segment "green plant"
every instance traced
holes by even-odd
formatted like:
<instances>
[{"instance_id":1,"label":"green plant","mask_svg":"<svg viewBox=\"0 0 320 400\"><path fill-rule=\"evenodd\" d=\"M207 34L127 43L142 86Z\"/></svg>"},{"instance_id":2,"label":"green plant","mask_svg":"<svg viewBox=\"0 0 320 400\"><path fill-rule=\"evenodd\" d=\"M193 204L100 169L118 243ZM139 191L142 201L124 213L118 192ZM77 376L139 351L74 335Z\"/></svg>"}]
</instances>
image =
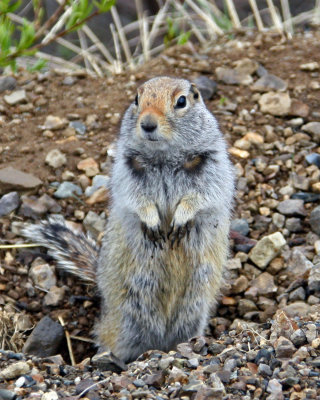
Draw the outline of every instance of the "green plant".
<instances>
[{"instance_id":1,"label":"green plant","mask_svg":"<svg viewBox=\"0 0 320 400\"><path fill-rule=\"evenodd\" d=\"M18 57L35 55L38 50L59 38L83 26L87 21L95 16L109 11L115 4L117 0L101 0L92 2L88 0L66 0L62 1L52 16L45 21L43 19L44 11L41 0L32 0L34 15L33 22L23 18L22 24L18 26L12 22L11 18L12 14L21 6L21 0L0 0L0 67L10 66L14 71L16 68L16 60ZM36 69L41 69L44 65L44 60L40 60L31 68ZM60 29L53 30L58 21L63 22ZM63 19L63 15L69 15ZM50 36L50 29L53 33Z\"/></svg>"},{"instance_id":2,"label":"green plant","mask_svg":"<svg viewBox=\"0 0 320 400\"><path fill-rule=\"evenodd\" d=\"M174 40L178 43L176 44L182 45L188 42L189 39L191 34L191 31L186 31L188 32L181 31L179 24L171 18L169 16L167 19L167 32L164 37L164 43L167 48Z\"/></svg>"}]
</instances>

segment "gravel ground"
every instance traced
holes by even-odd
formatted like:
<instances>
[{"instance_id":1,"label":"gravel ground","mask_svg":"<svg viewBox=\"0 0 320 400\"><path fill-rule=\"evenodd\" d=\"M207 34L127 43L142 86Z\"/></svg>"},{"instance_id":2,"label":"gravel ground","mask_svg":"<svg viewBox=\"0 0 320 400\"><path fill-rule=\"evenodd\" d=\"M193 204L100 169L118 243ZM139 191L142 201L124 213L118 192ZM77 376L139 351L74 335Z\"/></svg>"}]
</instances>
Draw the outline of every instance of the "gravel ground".
<instances>
[{"instance_id":1,"label":"gravel ground","mask_svg":"<svg viewBox=\"0 0 320 400\"><path fill-rule=\"evenodd\" d=\"M100 305L94 287L85 285L56 269L54 261L41 248L0 248L0 399L116 398L195 399L320 399L320 85L320 31L298 34L290 41L275 33L256 34L251 32L231 38L222 38L216 44L200 49L188 45L168 50L138 70L99 81L74 72L68 76L52 71L36 75L20 71L16 77L0 76L0 244L23 244L20 232L23 225L53 214L61 214L81 229L89 231L99 240L107 219L108 179L114 151L113 143L123 111L134 98L136 88L141 82L158 75L185 77L198 83L209 108L217 117L230 146L229 150L237 170L238 188L230 238L230 257L225 270L225 283L204 337L196 338L167 354L155 350L142 355L137 361L126 366L107 356L103 363L94 358L95 350L90 333Z\"/></svg>"}]
</instances>

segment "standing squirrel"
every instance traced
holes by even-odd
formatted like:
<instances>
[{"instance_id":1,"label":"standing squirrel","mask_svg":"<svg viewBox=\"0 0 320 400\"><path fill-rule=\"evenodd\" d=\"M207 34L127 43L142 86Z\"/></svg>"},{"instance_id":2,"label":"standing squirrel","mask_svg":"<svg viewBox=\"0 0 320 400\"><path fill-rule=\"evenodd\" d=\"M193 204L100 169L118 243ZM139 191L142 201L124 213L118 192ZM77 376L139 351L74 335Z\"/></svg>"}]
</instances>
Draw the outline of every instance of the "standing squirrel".
<instances>
[{"instance_id":1,"label":"standing squirrel","mask_svg":"<svg viewBox=\"0 0 320 400\"><path fill-rule=\"evenodd\" d=\"M100 320L96 325L97 342L103 350L110 350L119 358L126 362L134 360L142 353L150 349L167 351L194 336L202 334L208 318L209 312L221 284L223 267L228 253L228 235L234 187L233 167L228 157L226 144L215 118L206 107L196 86L187 80L165 77L157 77L146 82L138 90L137 96L123 117L111 179L111 202L108 221L100 250L92 239L67 227L64 221L52 218L45 222L27 227L24 232L25 236L50 249L50 254L58 260L61 267L89 282L96 282L102 300Z\"/></svg>"}]
</instances>

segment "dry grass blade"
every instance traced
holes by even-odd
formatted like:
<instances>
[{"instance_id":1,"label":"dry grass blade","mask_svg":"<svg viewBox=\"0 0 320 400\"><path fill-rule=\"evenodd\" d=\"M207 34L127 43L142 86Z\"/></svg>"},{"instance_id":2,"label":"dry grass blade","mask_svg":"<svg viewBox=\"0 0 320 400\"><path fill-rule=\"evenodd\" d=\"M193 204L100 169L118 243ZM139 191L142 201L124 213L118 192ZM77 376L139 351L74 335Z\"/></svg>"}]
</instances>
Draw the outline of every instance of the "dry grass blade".
<instances>
[{"instance_id":1,"label":"dry grass blade","mask_svg":"<svg viewBox=\"0 0 320 400\"><path fill-rule=\"evenodd\" d=\"M122 71L122 64L121 55L120 46L117 34L115 30L115 28L113 24L110 24L110 29L112 34L114 45L116 55L116 59L114 62L114 72L117 73L121 73Z\"/></svg>"},{"instance_id":2,"label":"dry grass blade","mask_svg":"<svg viewBox=\"0 0 320 400\"><path fill-rule=\"evenodd\" d=\"M23 248L38 247L42 245L38 244L26 244L21 243L21 244L4 245L0 245L0 249L8 249Z\"/></svg>"},{"instance_id":3,"label":"dry grass blade","mask_svg":"<svg viewBox=\"0 0 320 400\"><path fill-rule=\"evenodd\" d=\"M250 5L252 9L256 23L258 30L261 31L265 28L264 27L259 11L259 10L256 3L256 0L249 0Z\"/></svg>"},{"instance_id":4,"label":"dry grass blade","mask_svg":"<svg viewBox=\"0 0 320 400\"><path fill-rule=\"evenodd\" d=\"M285 23L283 23L283 25L286 31L292 37L293 32L294 32L291 14L288 0L281 0L281 4L283 16L283 20L287 22Z\"/></svg>"},{"instance_id":5,"label":"dry grass blade","mask_svg":"<svg viewBox=\"0 0 320 400\"><path fill-rule=\"evenodd\" d=\"M234 28L238 29L241 28L241 24L235 7L233 0L226 0L226 3L230 17L234 26Z\"/></svg>"},{"instance_id":6,"label":"dry grass blade","mask_svg":"<svg viewBox=\"0 0 320 400\"><path fill-rule=\"evenodd\" d=\"M76 365L73 352L72 345L69 332L68 331L65 326L65 324L63 319L60 315L58 318L60 323L62 326L64 330L66 338L68 350L69 351L69 355L71 362L72 366L74 366Z\"/></svg>"},{"instance_id":7,"label":"dry grass blade","mask_svg":"<svg viewBox=\"0 0 320 400\"><path fill-rule=\"evenodd\" d=\"M89 343L95 343L95 341L91 339L85 337L74 335L70 335L70 339L77 340Z\"/></svg>"},{"instance_id":8,"label":"dry grass blade","mask_svg":"<svg viewBox=\"0 0 320 400\"><path fill-rule=\"evenodd\" d=\"M198 28L192 17L188 14L184 8L180 3L176 2L175 5L176 9L182 14L189 23L191 27L192 31L197 38L200 43L204 43L206 40L204 36L203 36L201 32Z\"/></svg>"},{"instance_id":9,"label":"dry grass blade","mask_svg":"<svg viewBox=\"0 0 320 400\"><path fill-rule=\"evenodd\" d=\"M107 48L104 45L90 28L86 25L85 24L82 28L83 31L90 39L96 46L100 51L107 61L111 64L113 64L114 60L113 56L111 54Z\"/></svg>"},{"instance_id":10,"label":"dry grass blade","mask_svg":"<svg viewBox=\"0 0 320 400\"><path fill-rule=\"evenodd\" d=\"M319 25L320 23L320 0L316 0L316 2L314 10L314 14L312 20L313 18L313 23Z\"/></svg>"},{"instance_id":11,"label":"dry grass blade","mask_svg":"<svg viewBox=\"0 0 320 400\"><path fill-rule=\"evenodd\" d=\"M167 12L169 4L169 0L166 0L166 1L157 14L154 19L150 32L148 40L149 40L149 49L151 49L153 43L159 32L159 28L161 25L164 19L167 15ZM178 4L178 2L174 2L174 4Z\"/></svg>"},{"instance_id":12,"label":"dry grass blade","mask_svg":"<svg viewBox=\"0 0 320 400\"><path fill-rule=\"evenodd\" d=\"M274 28L279 32L283 32L283 28L281 20L273 3L273 0L267 0L267 4L272 18L274 24Z\"/></svg>"},{"instance_id":13,"label":"dry grass blade","mask_svg":"<svg viewBox=\"0 0 320 400\"><path fill-rule=\"evenodd\" d=\"M193 0L185 0L186 3L204 20L207 25L208 29L211 33L211 36L220 35L224 33L222 29L216 24L214 20L203 11L199 6L195 4Z\"/></svg>"},{"instance_id":14,"label":"dry grass blade","mask_svg":"<svg viewBox=\"0 0 320 400\"><path fill-rule=\"evenodd\" d=\"M132 70L134 66L129 46L125 35L123 29L120 19L119 15L115 6L114 5L111 9L111 14L116 27L121 44L127 61Z\"/></svg>"}]
</instances>

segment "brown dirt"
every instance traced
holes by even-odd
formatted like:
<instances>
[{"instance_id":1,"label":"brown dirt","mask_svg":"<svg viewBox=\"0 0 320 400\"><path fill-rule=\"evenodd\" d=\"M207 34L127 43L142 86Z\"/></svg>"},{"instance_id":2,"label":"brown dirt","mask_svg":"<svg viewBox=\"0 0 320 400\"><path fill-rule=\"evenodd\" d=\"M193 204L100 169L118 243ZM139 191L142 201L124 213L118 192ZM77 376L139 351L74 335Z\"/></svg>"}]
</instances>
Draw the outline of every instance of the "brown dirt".
<instances>
[{"instance_id":1,"label":"brown dirt","mask_svg":"<svg viewBox=\"0 0 320 400\"><path fill-rule=\"evenodd\" d=\"M49 149L58 148L67 155L67 164L64 168L73 172L76 176L81 175L76 166L84 156L76 156L76 148L83 147L86 156L95 158L99 162L105 162L108 145L114 141L119 129L119 123L113 124L107 114L123 113L135 96L136 88L147 79L160 75L166 75L186 78L192 80L201 74L215 80L215 68L219 66L231 67L233 62L244 57L249 57L261 63L268 71L289 82L288 88L291 96L308 105L313 113L312 121L320 121L320 90L310 90L310 72L300 71L300 64L313 61L320 63L320 32L310 32L308 39L302 35L295 36L293 40L287 40L277 34L239 36L241 40L254 44L247 48L225 47L228 37L220 40L220 48L213 46L200 50L190 45L170 49L162 55L146 64L137 71L127 71L120 75L104 79L78 78L72 86L63 85L64 76L52 71L44 81L37 81L37 77L23 71L17 77L20 87L25 89L34 107L30 112L21 113L21 106L8 106L0 95L0 105L4 107L5 122L0 125L0 168L11 166L38 176L44 183L37 193L53 193L49 186L52 181L61 181L62 169L54 170L44 163ZM88 336L98 309L97 301L85 309L81 300L70 307L68 295L62 307L56 310L39 308L44 293L36 290L37 303L33 310L23 286L27 279L24 275L18 276L7 268L4 275L7 286L6 293L10 298L10 289L19 309L25 308L32 316L35 323L45 314L50 313L53 317L62 311L69 330L74 334ZM250 110L258 105L252 98L252 93L249 87L228 85L218 82L218 89L213 99L207 102L207 106L216 116L231 145L240 135L233 132L232 127L237 124L238 113L228 114L218 111L222 97L238 103L238 108ZM41 128L48 114L63 118L74 113L78 114L81 121L85 121L88 115L97 114L100 126L82 137L78 136L69 138L63 135L64 130L55 131L52 138L45 137ZM269 124L275 127L284 123L284 119L262 114L246 123L247 131L261 132L262 125ZM63 208L62 214L72 219L74 209L101 211L105 208L100 205L89 206L68 199L59 201ZM88 289L69 277L61 277L62 282L70 287L70 295L87 295ZM76 350L78 362L90 353L86 344L80 344ZM2 218L0 231L5 235L9 224L8 219ZM38 94L36 89L43 86L43 93ZM261 154L258 147L253 155ZM245 165L248 161L234 160ZM320 81L318 74L312 79ZM241 203L235 213L241 211ZM22 217L14 216L18 221ZM13 258L18 255L13 252ZM93 293L89 291L90 299Z\"/></svg>"}]
</instances>

